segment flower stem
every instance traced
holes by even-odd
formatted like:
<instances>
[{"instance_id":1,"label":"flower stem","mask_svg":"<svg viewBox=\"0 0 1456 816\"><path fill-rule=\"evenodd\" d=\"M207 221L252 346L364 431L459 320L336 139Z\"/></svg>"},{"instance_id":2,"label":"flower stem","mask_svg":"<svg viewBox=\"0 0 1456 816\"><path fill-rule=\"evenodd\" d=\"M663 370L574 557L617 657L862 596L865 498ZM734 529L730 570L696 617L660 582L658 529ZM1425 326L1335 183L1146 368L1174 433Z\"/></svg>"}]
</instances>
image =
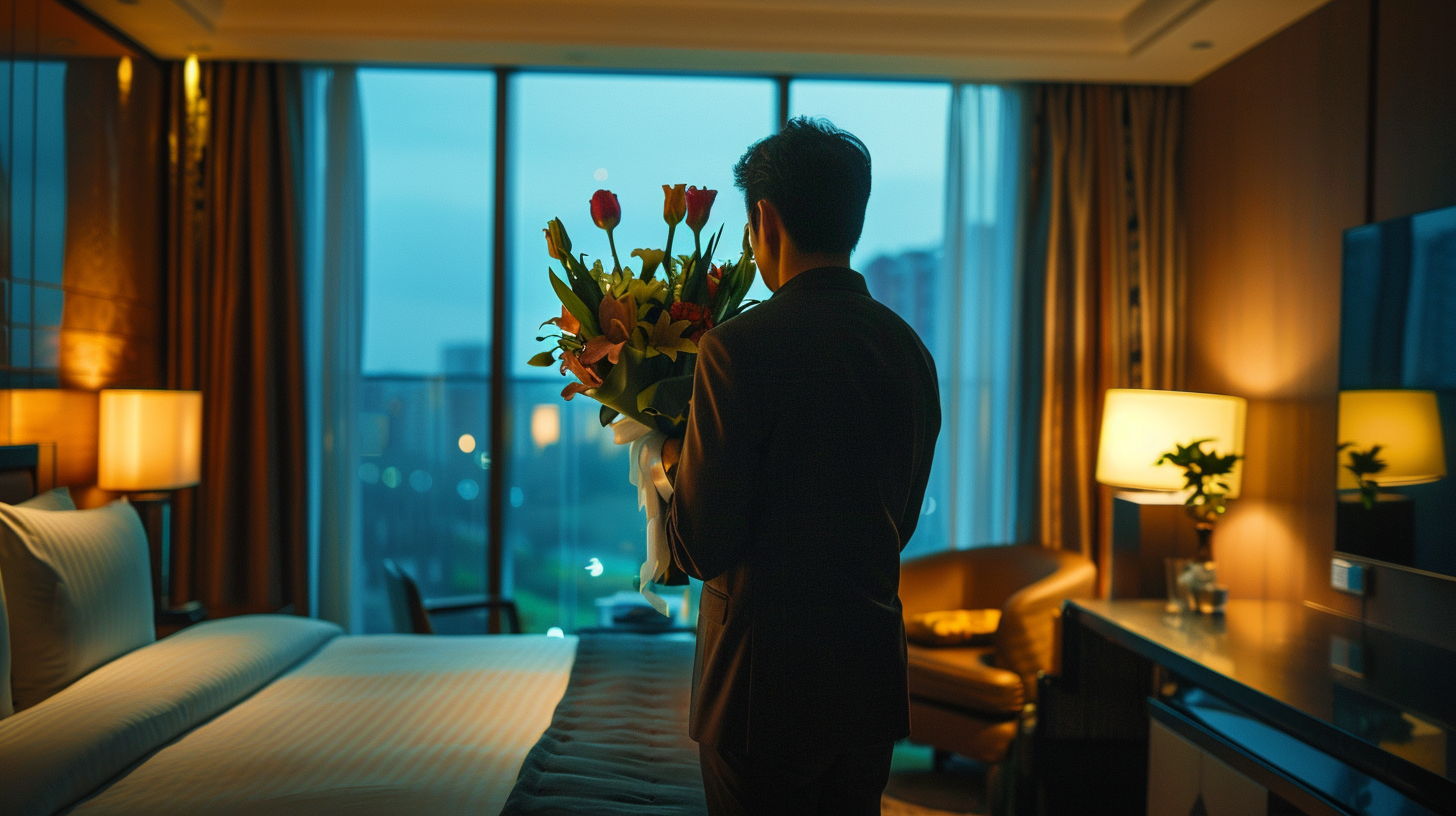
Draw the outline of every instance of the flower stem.
<instances>
[{"instance_id":1,"label":"flower stem","mask_svg":"<svg viewBox=\"0 0 1456 816\"><path fill-rule=\"evenodd\" d=\"M676 224L669 223L669 232L664 253L663 261L666 279L670 282L672 279L672 257L671 252L675 231Z\"/></svg>"},{"instance_id":2,"label":"flower stem","mask_svg":"<svg viewBox=\"0 0 1456 816\"><path fill-rule=\"evenodd\" d=\"M613 230L607 230L609 244L614 262L614 273L620 272L622 268L618 257L614 242L613 234Z\"/></svg>"}]
</instances>

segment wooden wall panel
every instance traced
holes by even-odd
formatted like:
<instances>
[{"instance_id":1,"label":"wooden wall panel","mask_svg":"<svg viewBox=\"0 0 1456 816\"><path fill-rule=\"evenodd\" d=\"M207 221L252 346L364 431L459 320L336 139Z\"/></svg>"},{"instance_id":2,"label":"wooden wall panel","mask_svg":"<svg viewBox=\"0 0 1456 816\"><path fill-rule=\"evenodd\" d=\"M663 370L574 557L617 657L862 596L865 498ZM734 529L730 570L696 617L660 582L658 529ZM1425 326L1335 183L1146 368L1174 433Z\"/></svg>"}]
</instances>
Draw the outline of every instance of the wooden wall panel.
<instances>
[{"instance_id":1,"label":"wooden wall panel","mask_svg":"<svg viewBox=\"0 0 1456 816\"><path fill-rule=\"evenodd\" d=\"M1447 0L1336 0L1191 87L1186 131L1189 257L1189 388L1246 396L1250 401L1244 492L1218 530L1221 572L1237 596L1304 599L1352 615L1362 613L1359 601L1328 587L1333 541L1335 406L1337 400L1341 231L1367 220L1367 190L1375 221L1456 203L1456 29L1456 5ZM1364 615L1374 623L1456 648L1456 630L1436 623L1456 616L1456 582L1379 568ZM1374 77L1374 144L1369 143L1372 73Z\"/></svg>"},{"instance_id":2,"label":"wooden wall panel","mask_svg":"<svg viewBox=\"0 0 1456 816\"><path fill-rule=\"evenodd\" d=\"M1335 0L1190 88L1185 149L1189 253L1189 388L1238 395L1250 399L1244 491L1217 532L1221 575L1237 597L1301 598L1328 567L1333 521L1341 230L1363 222L1369 0Z\"/></svg>"}]
</instances>

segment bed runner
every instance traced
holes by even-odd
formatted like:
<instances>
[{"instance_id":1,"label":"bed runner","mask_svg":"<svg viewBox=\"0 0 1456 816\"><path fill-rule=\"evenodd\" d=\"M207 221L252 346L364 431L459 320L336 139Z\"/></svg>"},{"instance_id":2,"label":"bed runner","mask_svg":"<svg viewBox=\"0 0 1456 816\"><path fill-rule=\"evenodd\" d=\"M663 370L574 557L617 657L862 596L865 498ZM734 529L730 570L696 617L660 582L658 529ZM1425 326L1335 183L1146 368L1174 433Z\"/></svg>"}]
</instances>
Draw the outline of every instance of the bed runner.
<instances>
[{"instance_id":1,"label":"bed runner","mask_svg":"<svg viewBox=\"0 0 1456 816\"><path fill-rule=\"evenodd\" d=\"M686 736L694 647L691 639L663 636L586 634L581 636L567 688L545 733L526 756L501 816L545 816L549 814L634 814L706 814L696 743Z\"/></svg>"}]
</instances>

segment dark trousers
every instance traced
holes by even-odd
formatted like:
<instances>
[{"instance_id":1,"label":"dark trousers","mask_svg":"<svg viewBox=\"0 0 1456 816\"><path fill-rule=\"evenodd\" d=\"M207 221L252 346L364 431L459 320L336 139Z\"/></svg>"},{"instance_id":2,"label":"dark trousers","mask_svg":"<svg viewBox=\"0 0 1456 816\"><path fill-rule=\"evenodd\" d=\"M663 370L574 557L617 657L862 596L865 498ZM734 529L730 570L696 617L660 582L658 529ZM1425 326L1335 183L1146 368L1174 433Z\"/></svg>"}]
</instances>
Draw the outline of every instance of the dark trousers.
<instances>
[{"instance_id":1,"label":"dark trousers","mask_svg":"<svg viewBox=\"0 0 1456 816\"><path fill-rule=\"evenodd\" d=\"M885 742L832 754L755 760L735 750L700 744L700 758L709 815L716 816L875 816L881 812L880 799L889 777L893 743Z\"/></svg>"}]
</instances>

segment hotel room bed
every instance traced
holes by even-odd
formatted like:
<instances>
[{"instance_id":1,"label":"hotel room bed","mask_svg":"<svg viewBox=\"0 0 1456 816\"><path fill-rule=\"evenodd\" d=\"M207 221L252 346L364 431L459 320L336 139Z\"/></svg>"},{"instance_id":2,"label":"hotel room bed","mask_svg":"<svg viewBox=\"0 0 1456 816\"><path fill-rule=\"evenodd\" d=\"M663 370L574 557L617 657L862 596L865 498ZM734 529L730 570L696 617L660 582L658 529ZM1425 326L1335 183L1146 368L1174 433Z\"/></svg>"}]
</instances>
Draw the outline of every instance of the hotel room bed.
<instances>
[{"instance_id":1,"label":"hotel room bed","mask_svg":"<svg viewBox=\"0 0 1456 816\"><path fill-rule=\"evenodd\" d=\"M0 809L8 813L147 814L498 813L513 786L521 760L546 728L567 684L577 640L531 636L434 637L422 636L343 636L329 623L287 616L249 616L201 624L112 661L36 707L0 721Z\"/></svg>"},{"instance_id":2,"label":"hotel room bed","mask_svg":"<svg viewBox=\"0 0 1456 816\"><path fill-rule=\"evenodd\" d=\"M332 623L289 615L253 615L203 622L153 643L145 536L135 515L124 503L79 512L63 490L34 496L35 450L0 448L0 690L0 816L223 814L472 814L696 814L705 811L695 745L685 737L693 646L690 639L631 635L539 636L346 635Z\"/></svg>"},{"instance_id":3,"label":"hotel room bed","mask_svg":"<svg viewBox=\"0 0 1456 816\"><path fill-rule=\"evenodd\" d=\"M695 747L686 737L687 669L691 666L692 642L622 635L552 638L536 636L431 637L410 635L344 636L331 623L271 614L206 622L114 660L43 703L0 722L0 809L5 814L334 814L516 814L703 813Z\"/></svg>"}]
</instances>

